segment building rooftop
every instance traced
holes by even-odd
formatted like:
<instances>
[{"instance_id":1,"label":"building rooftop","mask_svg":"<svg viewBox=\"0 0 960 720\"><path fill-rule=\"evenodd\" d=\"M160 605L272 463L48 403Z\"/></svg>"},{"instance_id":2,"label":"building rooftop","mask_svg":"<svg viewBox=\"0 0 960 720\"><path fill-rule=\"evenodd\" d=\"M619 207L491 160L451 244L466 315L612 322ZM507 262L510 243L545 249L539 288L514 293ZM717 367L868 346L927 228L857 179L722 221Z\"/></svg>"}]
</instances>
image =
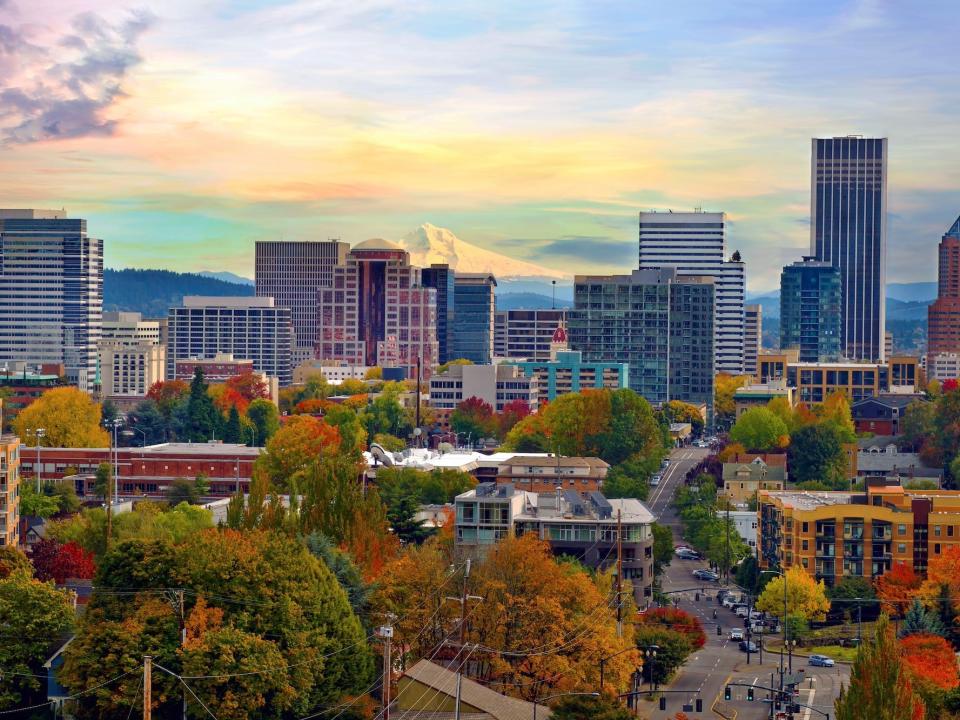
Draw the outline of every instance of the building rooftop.
<instances>
[{"instance_id":1,"label":"building rooftop","mask_svg":"<svg viewBox=\"0 0 960 720\"><path fill-rule=\"evenodd\" d=\"M67 215L65 210L23 209L0 209L0 219L66 219Z\"/></svg>"},{"instance_id":2,"label":"building rooftop","mask_svg":"<svg viewBox=\"0 0 960 720\"><path fill-rule=\"evenodd\" d=\"M244 296L183 296L182 307L187 308L217 307L238 308L275 308L275 302L273 297Z\"/></svg>"},{"instance_id":3,"label":"building rooftop","mask_svg":"<svg viewBox=\"0 0 960 720\"><path fill-rule=\"evenodd\" d=\"M476 499L499 500L512 503L518 497L522 502L522 510L514 516L515 520L534 520L552 522L590 521L601 522L616 521L619 511L621 522L633 524L650 524L656 519L649 509L640 501L632 498L608 499L598 491L583 493L573 490L563 490L559 488L554 492L541 493L519 490L512 485L487 482L457 496L456 501L467 501Z\"/></svg>"},{"instance_id":4,"label":"building rooftop","mask_svg":"<svg viewBox=\"0 0 960 720\"><path fill-rule=\"evenodd\" d=\"M361 242L351 248L352 251L372 251L381 250L400 251L404 249L397 243L381 238L373 238Z\"/></svg>"},{"instance_id":5,"label":"building rooftop","mask_svg":"<svg viewBox=\"0 0 960 720\"><path fill-rule=\"evenodd\" d=\"M265 449L260 447L252 447L242 444L216 442L200 443L178 442L170 442L145 446L145 447L134 446L118 449L122 452L126 451L145 455L186 454L216 456L221 455L228 455L233 456L240 455L259 456ZM41 448L45 450L62 450L70 452L102 452L108 448Z\"/></svg>"},{"instance_id":6,"label":"building rooftop","mask_svg":"<svg viewBox=\"0 0 960 720\"><path fill-rule=\"evenodd\" d=\"M853 403L851 408L855 408L865 406L872 403L894 408L902 409L907 407L913 403L924 400L923 396L912 394L893 394L885 393L876 396L863 399Z\"/></svg>"},{"instance_id":7,"label":"building rooftop","mask_svg":"<svg viewBox=\"0 0 960 720\"><path fill-rule=\"evenodd\" d=\"M778 498L783 505L802 510L810 510L820 507L847 504L851 504L854 494L843 492L834 492L826 491L822 492L804 491L786 491L782 492L766 492L768 496Z\"/></svg>"},{"instance_id":8,"label":"building rooftop","mask_svg":"<svg viewBox=\"0 0 960 720\"><path fill-rule=\"evenodd\" d=\"M394 466L407 467L428 471L435 469L454 469L469 472L480 467L495 467L512 460L516 460L515 465L527 461L545 460L556 456L544 453L517 453L503 452L487 454L476 451L459 449L446 452L424 448L412 448L399 452L385 452ZM374 467L374 457L368 452L363 452L368 467ZM562 458L563 461L577 458ZM378 466L384 464L377 461Z\"/></svg>"}]
</instances>

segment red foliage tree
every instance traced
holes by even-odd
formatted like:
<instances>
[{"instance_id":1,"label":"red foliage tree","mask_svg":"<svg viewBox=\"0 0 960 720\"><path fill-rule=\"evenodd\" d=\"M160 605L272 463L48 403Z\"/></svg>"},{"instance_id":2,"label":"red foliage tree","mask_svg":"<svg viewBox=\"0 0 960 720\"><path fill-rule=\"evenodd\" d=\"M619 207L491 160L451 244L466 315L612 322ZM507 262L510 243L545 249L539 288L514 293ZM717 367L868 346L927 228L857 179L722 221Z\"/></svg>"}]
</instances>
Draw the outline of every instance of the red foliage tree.
<instances>
[{"instance_id":1,"label":"red foliage tree","mask_svg":"<svg viewBox=\"0 0 960 720\"><path fill-rule=\"evenodd\" d=\"M519 421L531 414L531 410L528 404L522 400L514 400L505 404L497 419L500 431L500 437L504 437Z\"/></svg>"},{"instance_id":2,"label":"red foliage tree","mask_svg":"<svg viewBox=\"0 0 960 720\"><path fill-rule=\"evenodd\" d=\"M639 624L656 625L662 625L687 636L692 646L699 649L706 644L706 635L700 622L694 615L678 608L663 607L651 609L639 614L638 619Z\"/></svg>"},{"instance_id":3,"label":"red foliage tree","mask_svg":"<svg viewBox=\"0 0 960 720\"><path fill-rule=\"evenodd\" d=\"M921 579L916 574L911 566L903 563L895 563L891 570L877 579L875 584L877 595L883 603L884 610L893 615L902 616L910 606L917 591L921 584Z\"/></svg>"},{"instance_id":4,"label":"red foliage tree","mask_svg":"<svg viewBox=\"0 0 960 720\"><path fill-rule=\"evenodd\" d=\"M950 690L957 687L960 682L956 659L952 646L942 636L924 633L910 634L900 642L904 661L918 683L931 683L941 689Z\"/></svg>"},{"instance_id":5,"label":"red foliage tree","mask_svg":"<svg viewBox=\"0 0 960 720\"><path fill-rule=\"evenodd\" d=\"M943 382L941 388L942 392L949 392L957 390L960 385L957 379L948 379Z\"/></svg>"},{"instance_id":6,"label":"red foliage tree","mask_svg":"<svg viewBox=\"0 0 960 720\"><path fill-rule=\"evenodd\" d=\"M240 414L244 414L251 401L258 399L270 399L269 388L260 375L252 372L246 372L230 378L225 382L226 386L223 397L223 403L227 405L226 410L232 407L236 407Z\"/></svg>"},{"instance_id":7,"label":"red foliage tree","mask_svg":"<svg viewBox=\"0 0 960 720\"><path fill-rule=\"evenodd\" d=\"M328 400L316 398L310 398L297 403L293 410L293 414L305 414L318 416L323 415L328 408L333 404Z\"/></svg>"},{"instance_id":8,"label":"red foliage tree","mask_svg":"<svg viewBox=\"0 0 960 720\"><path fill-rule=\"evenodd\" d=\"M190 386L188 382L180 380L157 381L148 389L147 398L153 400L164 414L168 414L177 403L189 394Z\"/></svg>"},{"instance_id":9,"label":"red foliage tree","mask_svg":"<svg viewBox=\"0 0 960 720\"><path fill-rule=\"evenodd\" d=\"M47 581L52 580L58 584L62 584L69 578L91 579L95 571L93 556L74 542L63 544L51 539L43 539L33 545L30 552L30 559L34 566L35 574L38 580Z\"/></svg>"}]
</instances>

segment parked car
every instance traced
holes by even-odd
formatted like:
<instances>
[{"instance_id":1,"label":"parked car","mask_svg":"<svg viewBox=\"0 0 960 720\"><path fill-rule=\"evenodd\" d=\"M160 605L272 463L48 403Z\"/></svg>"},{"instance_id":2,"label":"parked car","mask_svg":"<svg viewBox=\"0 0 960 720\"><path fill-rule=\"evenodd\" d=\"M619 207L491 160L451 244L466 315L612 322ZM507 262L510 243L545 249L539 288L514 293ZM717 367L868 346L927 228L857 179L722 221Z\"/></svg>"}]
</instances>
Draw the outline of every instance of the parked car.
<instances>
[{"instance_id":1,"label":"parked car","mask_svg":"<svg viewBox=\"0 0 960 720\"><path fill-rule=\"evenodd\" d=\"M691 550L682 550L677 552L677 556L681 559L690 560L699 560L700 556L698 552Z\"/></svg>"},{"instance_id":2,"label":"parked car","mask_svg":"<svg viewBox=\"0 0 960 720\"><path fill-rule=\"evenodd\" d=\"M739 649L743 652L753 653L758 652L758 646L753 642L744 640L739 643Z\"/></svg>"},{"instance_id":3,"label":"parked car","mask_svg":"<svg viewBox=\"0 0 960 720\"><path fill-rule=\"evenodd\" d=\"M656 473L657 474L652 475L649 481L649 485L652 487L658 486L662 478L660 474Z\"/></svg>"},{"instance_id":4,"label":"parked car","mask_svg":"<svg viewBox=\"0 0 960 720\"><path fill-rule=\"evenodd\" d=\"M810 666L827 667L834 667L835 663L833 659L827 656L818 654L816 654L809 656L808 663Z\"/></svg>"},{"instance_id":5,"label":"parked car","mask_svg":"<svg viewBox=\"0 0 960 720\"><path fill-rule=\"evenodd\" d=\"M705 581L714 582L719 582L719 575L709 570L703 569L698 569L693 571L693 576L697 579Z\"/></svg>"},{"instance_id":6,"label":"parked car","mask_svg":"<svg viewBox=\"0 0 960 720\"><path fill-rule=\"evenodd\" d=\"M735 614L739 617L743 618L747 618L749 613L749 609L745 605L735 606Z\"/></svg>"},{"instance_id":7,"label":"parked car","mask_svg":"<svg viewBox=\"0 0 960 720\"><path fill-rule=\"evenodd\" d=\"M744 640L744 631L739 628L734 628L730 630L729 639L735 641L739 641Z\"/></svg>"},{"instance_id":8,"label":"parked car","mask_svg":"<svg viewBox=\"0 0 960 720\"><path fill-rule=\"evenodd\" d=\"M731 609L737 604L736 598L729 594L722 599L721 604L725 607Z\"/></svg>"},{"instance_id":9,"label":"parked car","mask_svg":"<svg viewBox=\"0 0 960 720\"><path fill-rule=\"evenodd\" d=\"M718 602L722 602L724 598L731 594L731 591L725 588L721 588L716 594L716 598Z\"/></svg>"},{"instance_id":10,"label":"parked car","mask_svg":"<svg viewBox=\"0 0 960 720\"><path fill-rule=\"evenodd\" d=\"M750 612L749 618L752 620L762 620L764 616L764 612L755 610Z\"/></svg>"}]
</instances>

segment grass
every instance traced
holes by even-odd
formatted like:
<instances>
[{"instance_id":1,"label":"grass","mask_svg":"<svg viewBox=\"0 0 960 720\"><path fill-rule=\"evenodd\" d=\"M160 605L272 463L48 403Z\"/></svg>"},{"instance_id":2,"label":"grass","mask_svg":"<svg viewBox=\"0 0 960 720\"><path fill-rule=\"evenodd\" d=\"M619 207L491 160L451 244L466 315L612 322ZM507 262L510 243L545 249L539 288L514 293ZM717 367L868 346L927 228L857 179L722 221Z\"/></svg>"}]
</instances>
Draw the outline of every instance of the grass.
<instances>
[{"instance_id":1,"label":"grass","mask_svg":"<svg viewBox=\"0 0 960 720\"><path fill-rule=\"evenodd\" d=\"M853 663L858 649L850 647L842 647L834 645L828 646L815 646L802 649L803 654L819 654L828 656L836 661L849 662ZM799 653L794 651L795 655Z\"/></svg>"}]
</instances>

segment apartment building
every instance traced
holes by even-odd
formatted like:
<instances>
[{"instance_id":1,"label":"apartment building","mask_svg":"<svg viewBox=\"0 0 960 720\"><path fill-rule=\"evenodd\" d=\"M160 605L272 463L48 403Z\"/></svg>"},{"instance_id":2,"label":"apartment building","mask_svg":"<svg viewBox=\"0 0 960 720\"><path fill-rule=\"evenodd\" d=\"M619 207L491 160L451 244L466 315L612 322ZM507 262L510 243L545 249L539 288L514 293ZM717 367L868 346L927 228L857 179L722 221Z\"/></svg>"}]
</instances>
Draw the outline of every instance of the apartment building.
<instances>
[{"instance_id":1,"label":"apartment building","mask_svg":"<svg viewBox=\"0 0 960 720\"><path fill-rule=\"evenodd\" d=\"M868 479L863 493L790 491L781 492L761 491L758 497L760 563L763 568L800 566L830 587L846 576L859 576L872 579L888 571L897 563L910 566L918 573L925 573L930 560L960 543L960 491L942 490L911 490L891 481Z\"/></svg>"},{"instance_id":2,"label":"apartment building","mask_svg":"<svg viewBox=\"0 0 960 720\"><path fill-rule=\"evenodd\" d=\"M0 437L0 545L7 545L16 546L19 541L19 495L20 473L20 439L15 435L3 433Z\"/></svg>"},{"instance_id":3,"label":"apartment building","mask_svg":"<svg viewBox=\"0 0 960 720\"><path fill-rule=\"evenodd\" d=\"M621 362L585 362L581 351L566 351L555 352L555 359L544 361L526 361L513 363L525 376L537 378L538 398L540 404L551 401L564 394L589 389L621 389L629 387L629 365Z\"/></svg>"},{"instance_id":4,"label":"apartment building","mask_svg":"<svg viewBox=\"0 0 960 720\"><path fill-rule=\"evenodd\" d=\"M757 360L762 348L762 335L763 331L762 316L762 306L758 304L749 304L744 306L744 374L754 376L757 371Z\"/></svg>"},{"instance_id":5,"label":"apartment building","mask_svg":"<svg viewBox=\"0 0 960 720\"><path fill-rule=\"evenodd\" d=\"M430 393L429 403L431 407L440 410L452 410L465 400L474 397L481 399L499 412L510 402L519 401L525 403L533 413L538 409L538 386L536 378L525 376L518 367L507 365L452 365L442 374L432 376L429 381Z\"/></svg>"},{"instance_id":6,"label":"apartment building","mask_svg":"<svg viewBox=\"0 0 960 720\"><path fill-rule=\"evenodd\" d=\"M635 601L642 608L652 601L653 565L653 538L651 526L655 518L641 501L633 499L608 499L598 492L582 493L572 490L538 493L519 490L509 484L482 483L474 489L455 498L456 520L455 542L458 553L476 556L507 536L534 533L549 544L554 554L574 557L591 569L605 569L616 563L618 515L621 527L623 578L632 582Z\"/></svg>"},{"instance_id":7,"label":"apartment building","mask_svg":"<svg viewBox=\"0 0 960 720\"><path fill-rule=\"evenodd\" d=\"M497 311L495 316L494 357L530 361L547 361L553 359L551 350L555 331L566 325L567 313L566 309L513 309Z\"/></svg>"},{"instance_id":8,"label":"apartment building","mask_svg":"<svg viewBox=\"0 0 960 720\"><path fill-rule=\"evenodd\" d=\"M610 466L604 460L594 457L539 456L515 455L500 463L497 469L496 480L497 485L508 484L519 490L537 493L547 493L562 489L574 490L578 492L590 492L601 491Z\"/></svg>"},{"instance_id":9,"label":"apartment building","mask_svg":"<svg viewBox=\"0 0 960 720\"><path fill-rule=\"evenodd\" d=\"M769 465L759 456L748 462L736 462L722 463L722 475L723 487L719 495L735 506L744 506L762 490L775 491L781 491L785 489L786 477L786 465Z\"/></svg>"},{"instance_id":10,"label":"apartment building","mask_svg":"<svg viewBox=\"0 0 960 720\"><path fill-rule=\"evenodd\" d=\"M16 416L49 389L68 385L64 377L65 369L62 364L47 364L39 367L39 372L27 371L25 363L11 363L12 367L0 371L0 391L4 395L2 402L4 428L9 428L12 421Z\"/></svg>"}]
</instances>

